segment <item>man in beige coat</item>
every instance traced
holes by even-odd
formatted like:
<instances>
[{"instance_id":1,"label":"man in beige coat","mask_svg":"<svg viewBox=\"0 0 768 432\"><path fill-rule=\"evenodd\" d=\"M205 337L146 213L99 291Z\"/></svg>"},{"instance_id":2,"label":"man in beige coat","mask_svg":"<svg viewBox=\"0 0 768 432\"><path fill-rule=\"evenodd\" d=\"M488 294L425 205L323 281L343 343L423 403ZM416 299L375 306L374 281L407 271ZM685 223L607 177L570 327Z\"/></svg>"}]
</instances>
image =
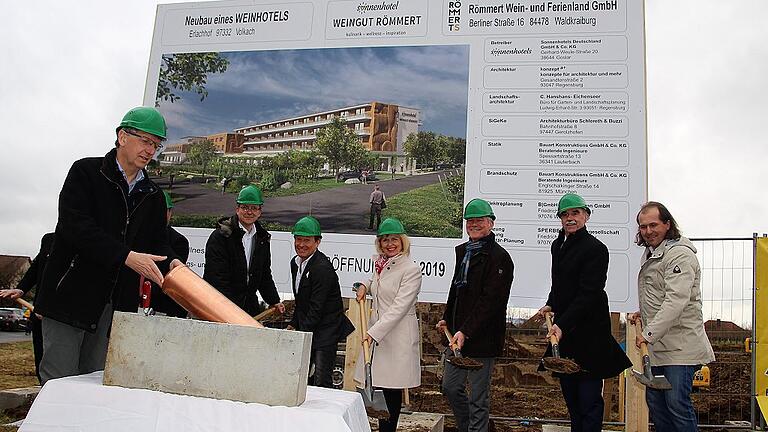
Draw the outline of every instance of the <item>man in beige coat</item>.
<instances>
[{"instance_id":1,"label":"man in beige coat","mask_svg":"<svg viewBox=\"0 0 768 432\"><path fill-rule=\"evenodd\" d=\"M714 361L714 354L704 329L700 285L700 267L695 254L696 250L689 240L681 235L673 217L663 204L650 201L643 206L637 216L638 227L637 244L646 247L638 279L640 311L632 315L631 320L641 319L644 331L636 337L636 346L647 341L654 375L664 375L673 387L669 390L646 389L646 398L650 416L658 432L675 431L682 432L697 431L697 419L690 397L694 373L700 365Z\"/></svg>"}]
</instances>

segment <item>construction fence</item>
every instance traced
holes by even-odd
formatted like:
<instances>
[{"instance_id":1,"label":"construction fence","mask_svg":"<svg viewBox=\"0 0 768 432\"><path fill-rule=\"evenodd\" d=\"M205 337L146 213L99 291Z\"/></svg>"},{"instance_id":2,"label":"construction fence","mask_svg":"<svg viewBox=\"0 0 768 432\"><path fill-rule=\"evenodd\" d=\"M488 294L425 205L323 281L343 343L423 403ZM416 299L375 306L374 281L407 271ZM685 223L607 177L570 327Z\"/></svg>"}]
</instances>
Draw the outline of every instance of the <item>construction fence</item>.
<instances>
[{"instance_id":1,"label":"construction fence","mask_svg":"<svg viewBox=\"0 0 768 432\"><path fill-rule=\"evenodd\" d=\"M748 342L754 327L753 301L756 236L744 238L692 238L701 266L701 283L705 328L716 354L716 360L696 376L693 400L701 428L747 428L760 424L754 403L754 362ZM540 360L547 346L546 332L541 323L527 320L537 311L517 308L508 310L508 327L505 352L497 361L492 382L491 415L497 424L566 423L569 417L556 379L548 372L538 370ZM412 410L447 413L451 412L440 392L440 355L446 344L434 330L434 324L441 318L444 304L418 304L418 312L422 326L423 384L419 389L412 390L410 400ZM620 426L624 421L623 384L619 378L605 381L604 395L606 406L604 418L605 424ZM614 336L621 344L625 342L625 317L613 313ZM628 373L623 379L633 379Z\"/></svg>"}]
</instances>

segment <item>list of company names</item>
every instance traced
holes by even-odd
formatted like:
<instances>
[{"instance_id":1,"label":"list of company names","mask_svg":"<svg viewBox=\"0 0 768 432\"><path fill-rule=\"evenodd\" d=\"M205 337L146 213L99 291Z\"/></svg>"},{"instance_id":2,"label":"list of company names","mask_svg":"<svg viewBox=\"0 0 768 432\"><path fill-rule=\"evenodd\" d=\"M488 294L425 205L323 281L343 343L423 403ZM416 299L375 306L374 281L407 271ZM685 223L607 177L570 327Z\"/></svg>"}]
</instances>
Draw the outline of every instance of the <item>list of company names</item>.
<instances>
[{"instance_id":1,"label":"list of company names","mask_svg":"<svg viewBox=\"0 0 768 432\"><path fill-rule=\"evenodd\" d=\"M477 67L482 85L475 93L475 147L479 153L478 162L467 175L476 176L479 195L489 197L498 215L496 230L503 244L512 249L547 249L559 232L560 223L556 215L557 201L565 193L574 192L584 197L594 209L588 228L605 243L612 252L621 253L630 250L634 232L629 228L638 181L644 181L644 173L632 165L633 158L645 149L644 136L632 133L636 128L644 131L643 80L632 80L634 68L643 68L643 53L630 50L631 26L628 1L582 1L450 2L444 14L444 34L482 36L482 67Z\"/></svg>"}]
</instances>

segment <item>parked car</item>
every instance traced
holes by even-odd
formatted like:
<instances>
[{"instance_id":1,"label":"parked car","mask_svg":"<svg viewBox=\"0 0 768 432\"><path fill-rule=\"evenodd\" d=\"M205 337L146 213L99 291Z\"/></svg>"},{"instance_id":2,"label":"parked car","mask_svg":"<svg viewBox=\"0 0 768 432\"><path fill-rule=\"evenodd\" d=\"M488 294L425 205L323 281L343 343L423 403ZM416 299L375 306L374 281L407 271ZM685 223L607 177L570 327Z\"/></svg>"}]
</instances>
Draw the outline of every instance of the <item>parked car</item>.
<instances>
[{"instance_id":1,"label":"parked car","mask_svg":"<svg viewBox=\"0 0 768 432\"><path fill-rule=\"evenodd\" d=\"M449 163L438 163L440 164L436 164L433 168L433 171L445 170L450 169L456 168L459 164Z\"/></svg>"},{"instance_id":2,"label":"parked car","mask_svg":"<svg viewBox=\"0 0 768 432\"><path fill-rule=\"evenodd\" d=\"M27 318L25 318L22 310L15 308L0 308L0 329L8 331L21 330L25 330L27 326Z\"/></svg>"},{"instance_id":3,"label":"parked car","mask_svg":"<svg viewBox=\"0 0 768 432\"><path fill-rule=\"evenodd\" d=\"M349 179L357 179L362 182L363 178L362 177L362 172L359 170L351 170L347 171L341 172L335 177L339 181L345 181ZM378 180L376 176L374 171L369 171L367 178L368 181L374 181Z\"/></svg>"}]
</instances>

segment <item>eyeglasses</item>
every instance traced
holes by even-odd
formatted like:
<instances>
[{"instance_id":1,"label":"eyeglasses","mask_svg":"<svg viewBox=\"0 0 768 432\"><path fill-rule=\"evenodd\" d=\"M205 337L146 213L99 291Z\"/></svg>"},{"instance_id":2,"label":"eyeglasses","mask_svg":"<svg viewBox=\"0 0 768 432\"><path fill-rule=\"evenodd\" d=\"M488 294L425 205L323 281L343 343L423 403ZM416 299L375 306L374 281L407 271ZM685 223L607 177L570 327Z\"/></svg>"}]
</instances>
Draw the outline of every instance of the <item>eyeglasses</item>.
<instances>
[{"instance_id":1,"label":"eyeglasses","mask_svg":"<svg viewBox=\"0 0 768 432\"><path fill-rule=\"evenodd\" d=\"M254 213L262 210L262 206L260 205L239 205L240 209L246 212L254 212Z\"/></svg>"},{"instance_id":2,"label":"eyeglasses","mask_svg":"<svg viewBox=\"0 0 768 432\"><path fill-rule=\"evenodd\" d=\"M124 132L135 137L139 138L142 143L147 146L150 146L157 150L162 146L162 142L156 142L144 136L138 134L128 129L123 129Z\"/></svg>"}]
</instances>

